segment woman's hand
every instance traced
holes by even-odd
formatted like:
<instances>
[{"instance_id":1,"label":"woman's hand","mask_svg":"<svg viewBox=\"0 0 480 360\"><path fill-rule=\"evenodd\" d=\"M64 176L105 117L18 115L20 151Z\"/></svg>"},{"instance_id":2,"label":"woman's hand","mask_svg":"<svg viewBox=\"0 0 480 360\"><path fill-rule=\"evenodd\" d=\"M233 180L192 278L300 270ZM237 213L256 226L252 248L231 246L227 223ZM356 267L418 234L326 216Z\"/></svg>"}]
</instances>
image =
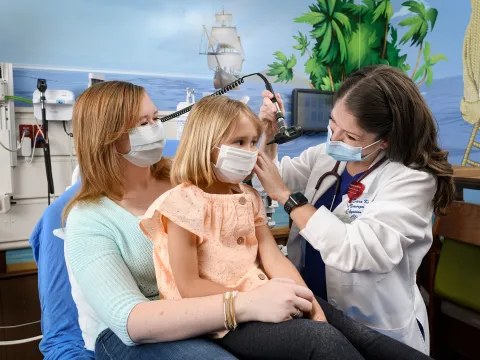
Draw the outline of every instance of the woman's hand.
<instances>
[{"instance_id":1,"label":"woman's hand","mask_svg":"<svg viewBox=\"0 0 480 360\"><path fill-rule=\"evenodd\" d=\"M263 153L259 152L258 154L257 163L254 169L254 171L262 185L265 191L272 200L279 201L283 206L291 194L291 192L288 188L283 181L277 168L275 164Z\"/></svg>"},{"instance_id":2,"label":"woman's hand","mask_svg":"<svg viewBox=\"0 0 480 360\"><path fill-rule=\"evenodd\" d=\"M263 100L263 104L260 109L259 116L264 125L264 136L270 138L274 136L278 131L277 120L275 115L277 111L276 107L272 101L273 95L270 91L264 90L262 93ZM282 112L285 112L284 105L283 101L280 94L276 93L276 98Z\"/></svg>"},{"instance_id":3,"label":"woman's hand","mask_svg":"<svg viewBox=\"0 0 480 360\"><path fill-rule=\"evenodd\" d=\"M299 311L303 313L308 313L312 311L312 301L314 300L313 293L307 288L303 286L295 284L294 280L279 278L269 280L269 281L263 285L250 291L238 294L235 305L236 315L240 322L259 321L263 322L276 323L291 320Z\"/></svg>"},{"instance_id":4,"label":"woman's hand","mask_svg":"<svg viewBox=\"0 0 480 360\"><path fill-rule=\"evenodd\" d=\"M324 312L320 305L316 299L314 299L312 303L312 310L310 314L310 319L314 320L315 321L320 321L327 322Z\"/></svg>"}]
</instances>

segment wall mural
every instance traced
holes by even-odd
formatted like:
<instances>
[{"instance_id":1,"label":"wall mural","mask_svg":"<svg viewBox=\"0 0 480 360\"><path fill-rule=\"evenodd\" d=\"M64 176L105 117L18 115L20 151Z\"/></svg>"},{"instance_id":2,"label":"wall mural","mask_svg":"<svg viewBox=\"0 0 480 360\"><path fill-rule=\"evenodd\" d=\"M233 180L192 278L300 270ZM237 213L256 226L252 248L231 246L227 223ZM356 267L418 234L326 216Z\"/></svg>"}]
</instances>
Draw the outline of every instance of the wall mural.
<instances>
[{"instance_id":1,"label":"wall mural","mask_svg":"<svg viewBox=\"0 0 480 360\"><path fill-rule=\"evenodd\" d=\"M297 43L294 47L301 55L308 54L308 59L304 65L307 76L306 83L313 89L328 91L337 90L343 80L353 72L365 66L375 64L385 64L394 66L409 74L419 87L424 83L431 85L433 78L433 67L437 62L448 59L442 54L431 54L431 46L426 40L428 33L433 31L438 15L437 8L427 8L423 3L415 1L405 1L402 6L407 7L411 14L397 24L409 30L398 40L398 29L390 22L394 12L391 0L364 0L358 5L352 0L318 0L315 4L309 5L310 11L294 19L295 22L309 24L312 28L308 35L301 32L293 36ZM268 75L277 77L276 82L288 82L293 79L297 60L294 54L288 56L278 50L275 54L276 61L269 65ZM413 63L408 62L407 55L402 54L402 45L408 44L418 49L418 54ZM423 64L420 63L423 55Z\"/></svg>"},{"instance_id":2,"label":"wall mural","mask_svg":"<svg viewBox=\"0 0 480 360\"><path fill-rule=\"evenodd\" d=\"M158 0L81 0L66 3L60 0L41 1L25 0L21 2L10 2L0 23L0 31L10 36L0 38L0 61L14 63L15 95L31 98L38 78L46 78L49 88L71 90L77 96L86 89L90 71L104 73L106 80L125 80L144 86L159 110L176 110L178 103L185 100L186 88L193 88L198 99L242 75L254 72L268 73L276 91L285 99L287 122L290 118L292 89L296 88L335 89L352 71L369 64L390 64L406 72L418 85L438 121L441 146L450 152L450 161L455 164L462 164L466 147L475 144L474 131L480 117L479 85L480 81L480 1L471 0L471 8L467 1L397 0L299 0L293 1L223 0L166 2ZM250 77L239 90L227 93L234 98L250 97L249 105L257 113L262 101L260 94L264 83ZM321 133L312 136L306 136L279 147L279 156L296 156L309 147L325 141L325 134ZM25 258L15 258L18 254L31 260L31 253L8 251L8 263L25 262ZM288 216L279 210L274 218L279 226L288 224ZM468 201L480 203L479 192L467 191L464 198ZM473 147L470 160L480 161L480 151ZM95 20L84 23L93 13Z\"/></svg>"},{"instance_id":3,"label":"wall mural","mask_svg":"<svg viewBox=\"0 0 480 360\"><path fill-rule=\"evenodd\" d=\"M205 51L199 53L207 56L207 61L209 69L214 71L214 78L213 83L216 90L224 87L238 79L242 70L242 66L245 59L245 54L242 45L241 40L236 27L233 23L233 14L227 13L223 10L215 15L216 25L212 27L209 32L203 24L203 29L206 36L207 46Z\"/></svg>"}]
</instances>

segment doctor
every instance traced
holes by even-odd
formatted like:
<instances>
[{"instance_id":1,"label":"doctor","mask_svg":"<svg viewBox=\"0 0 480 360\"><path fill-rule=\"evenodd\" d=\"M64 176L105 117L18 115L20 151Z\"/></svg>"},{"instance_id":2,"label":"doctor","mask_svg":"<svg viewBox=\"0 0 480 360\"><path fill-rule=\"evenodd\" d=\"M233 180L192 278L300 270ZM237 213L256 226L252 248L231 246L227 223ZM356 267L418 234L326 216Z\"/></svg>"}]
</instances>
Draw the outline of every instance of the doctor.
<instances>
[{"instance_id":1,"label":"doctor","mask_svg":"<svg viewBox=\"0 0 480 360\"><path fill-rule=\"evenodd\" d=\"M447 152L438 147L435 120L424 99L413 82L401 72L391 67L381 65L365 67L348 78L336 93L328 131L327 143L309 148L295 158L285 157L278 163L276 145L265 145L277 131L271 92L263 91L264 101L259 116L266 124L255 171L266 193L273 199L281 203L293 221L288 243L288 257L301 271L310 289L355 320L411 346L424 353L429 354L429 329L426 308L416 284L416 273L432 242L432 214L438 214L449 205L454 196L451 165L447 161ZM277 98L282 107L281 97L277 94Z\"/></svg>"}]
</instances>

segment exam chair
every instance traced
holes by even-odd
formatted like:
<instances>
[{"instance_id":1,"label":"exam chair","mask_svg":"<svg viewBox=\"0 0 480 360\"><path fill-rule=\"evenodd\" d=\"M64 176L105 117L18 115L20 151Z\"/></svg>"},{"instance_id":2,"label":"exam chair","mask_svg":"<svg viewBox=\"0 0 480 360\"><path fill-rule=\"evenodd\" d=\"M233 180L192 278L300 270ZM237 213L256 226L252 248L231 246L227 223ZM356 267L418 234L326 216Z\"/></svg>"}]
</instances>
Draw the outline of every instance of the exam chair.
<instances>
[{"instance_id":1,"label":"exam chair","mask_svg":"<svg viewBox=\"0 0 480 360\"><path fill-rule=\"evenodd\" d=\"M76 193L81 185L78 180L74 185L70 187L47 208L33 231L29 241L34 253L34 257L38 267L38 286L41 308L41 327L43 336L39 347L46 360L89 360L94 359L94 353L86 350L79 325L77 308L71 294L71 288L64 257L64 243L62 239L54 235L53 231L62 227L62 213L65 206Z\"/></svg>"},{"instance_id":2,"label":"exam chair","mask_svg":"<svg viewBox=\"0 0 480 360\"><path fill-rule=\"evenodd\" d=\"M440 359L451 359L456 358L446 352L452 350L467 359L480 359L480 347L477 342L480 337L480 205L456 201L448 209L447 216L436 216L433 231L434 238L432 247L427 255L428 263L428 274L426 287L428 294L428 308L431 331L432 357Z\"/></svg>"}]
</instances>

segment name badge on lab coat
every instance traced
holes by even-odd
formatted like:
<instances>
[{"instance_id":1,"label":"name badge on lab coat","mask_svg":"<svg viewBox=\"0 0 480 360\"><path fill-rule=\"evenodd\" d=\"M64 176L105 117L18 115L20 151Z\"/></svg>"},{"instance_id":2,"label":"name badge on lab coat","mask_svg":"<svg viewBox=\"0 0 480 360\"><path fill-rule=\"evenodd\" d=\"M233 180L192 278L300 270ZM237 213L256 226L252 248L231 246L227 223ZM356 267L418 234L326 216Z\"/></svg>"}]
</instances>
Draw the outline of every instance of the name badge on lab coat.
<instances>
[{"instance_id":1,"label":"name badge on lab coat","mask_svg":"<svg viewBox=\"0 0 480 360\"><path fill-rule=\"evenodd\" d=\"M359 199L353 200L349 203L347 194L342 197L342 209L337 213L337 217L346 223L350 223L360 216L363 212L365 208L370 202L370 201L365 195L360 197Z\"/></svg>"}]
</instances>

